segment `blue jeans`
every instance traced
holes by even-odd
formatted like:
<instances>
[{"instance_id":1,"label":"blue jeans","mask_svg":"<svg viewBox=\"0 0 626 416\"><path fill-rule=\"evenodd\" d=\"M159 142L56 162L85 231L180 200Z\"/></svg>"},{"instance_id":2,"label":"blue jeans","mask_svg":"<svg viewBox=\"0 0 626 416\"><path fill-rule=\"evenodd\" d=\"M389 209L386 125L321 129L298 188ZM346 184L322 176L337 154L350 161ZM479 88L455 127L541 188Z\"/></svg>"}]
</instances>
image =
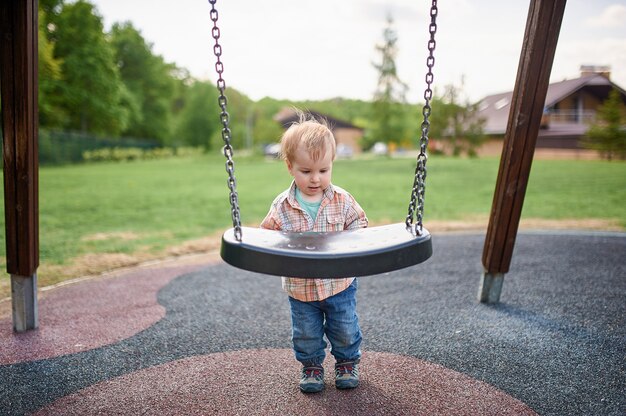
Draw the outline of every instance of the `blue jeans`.
<instances>
[{"instance_id":1,"label":"blue jeans","mask_svg":"<svg viewBox=\"0 0 626 416\"><path fill-rule=\"evenodd\" d=\"M321 366L325 357L325 349L327 345L324 339L325 334L331 345L331 353L335 358L337 362L353 361L358 362L361 356L360 347L362 336L356 312L356 306L357 278L351 285L342 292L321 301L305 302L289 297L291 309L292 329L292 340L296 359L305 366Z\"/></svg>"}]
</instances>

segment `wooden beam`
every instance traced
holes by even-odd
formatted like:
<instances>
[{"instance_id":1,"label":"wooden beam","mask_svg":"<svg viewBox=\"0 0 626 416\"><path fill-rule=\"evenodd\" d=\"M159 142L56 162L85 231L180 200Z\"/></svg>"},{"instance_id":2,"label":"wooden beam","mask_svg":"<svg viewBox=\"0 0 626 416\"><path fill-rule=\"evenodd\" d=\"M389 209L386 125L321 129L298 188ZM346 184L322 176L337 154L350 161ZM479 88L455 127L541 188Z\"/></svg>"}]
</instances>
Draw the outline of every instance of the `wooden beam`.
<instances>
[{"instance_id":1,"label":"wooden beam","mask_svg":"<svg viewBox=\"0 0 626 416\"><path fill-rule=\"evenodd\" d=\"M0 46L0 84L2 95L2 110L4 189L7 272L11 274L13 287L18 289L13 291L14 325L17 331L36 328L36 271L39 264L38 217L38 6L38 0L3 0L0 4L0 28L2 36ZM15 299L16 293L18 297L27 296L35 299ZM16 313L21 315L16 318Z\"/></svg>"},{"instance_id":2,"label":"wooden beam","mask_svg":"<svg viewBox=\"0 0 626 416\"><path fill-rule=\"evenodd\" d=\"M529 10L522 49L503 148L482 260L485 271L479 295L481 302L498 301L502 284L502 277L509 269L520 220L524 199L549 83L550 75L565 7L566 0L531 0Z\"/></svg>"}]
</instances>

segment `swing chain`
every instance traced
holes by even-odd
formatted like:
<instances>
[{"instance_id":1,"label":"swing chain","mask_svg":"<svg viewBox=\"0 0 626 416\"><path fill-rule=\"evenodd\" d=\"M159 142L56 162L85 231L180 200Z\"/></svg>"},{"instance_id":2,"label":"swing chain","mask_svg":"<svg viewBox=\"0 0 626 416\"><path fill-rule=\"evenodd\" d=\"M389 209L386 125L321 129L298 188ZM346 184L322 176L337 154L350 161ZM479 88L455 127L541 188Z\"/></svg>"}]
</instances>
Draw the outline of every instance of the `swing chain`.
<instances>
[{"instance_id":1,"label":"swing chain","mask_svg":"<svg viewBox=\"0 0 626 416\"><path fill-rule=\"evenodd\" d=\"M432 0L430 12L431 21L429 28L430 38L428 42L428 47L429 55L426 61L427 65L428 71L425 77L426 87L424 94L425 103L422 109L423 121L421 125L420 152L417 157L417 163L411 196L406 223L407 228L412 228L414 219L416 217L415 233L422 236L423 224L422 226L424 207L425 183L427 172L426 166L428 138L430 123L429 118L431 114L431 108L430 103L433 96L433 92L431 88L434 76L432 70L435 63L434 52L436 44L435 35L437 28L436 19L438 11L437 4L437 0Z\"/></svg>"},{"instance_id":2,"label":"swing chain","mask_svg":"<svg viewBox=\"0 0 626 416\"><path fill-rule=\"evenodd\" d=\"M208 0L211 5L210 17L213 23L212 36L215 41L213 51L216 58L215 68L218 75L217 86L219 92L218 103L221 109L220 115L220 119L223 126L221 133L224 142L223 153L226 158L225 168L228 174L227 184L230 191L229 197L231 208L231 214L236 241L242 242L242 233L240 212L236 187L235 169L233 157L233 148L231 144L231 131L229 125L229 114L227 111L227 98L224 93L226 88L225 82L222 76L223 70L223 64L220 58L222 53L222 49L219 42L220 34L220 30L217 25L218 17L218 13L215 7L216 0Z\"/></svg>"}]
</instances>

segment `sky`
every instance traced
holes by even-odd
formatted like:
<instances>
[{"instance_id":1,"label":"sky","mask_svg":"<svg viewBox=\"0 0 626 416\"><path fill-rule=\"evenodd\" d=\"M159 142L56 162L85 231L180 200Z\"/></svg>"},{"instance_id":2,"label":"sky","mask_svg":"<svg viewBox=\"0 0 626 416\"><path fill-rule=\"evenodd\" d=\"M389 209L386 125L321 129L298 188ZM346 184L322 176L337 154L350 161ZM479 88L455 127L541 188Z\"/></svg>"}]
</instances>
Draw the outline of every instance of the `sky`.
<instances>
[{"instance_id":1,"label":"sky","mask_svg":"<svg viewBox=\"0 0 626 416\"><path fill-rule=\"evenodd\" d=\"M423 102L425 83L430 0L226 0L217 2L226 87L236 88L255 101L265 97L294 100L320 100L338 97L370 100L376 88L378 73L372 64L381 61L376 46L382 44L387 17L391 15L398 38L396 63L399 76L409 87L408 102ZM444 0L438 2L438 24L434 74L435 93L452 84L462 88L464 98L473 103L488 95L514 90L515 81L530 0ZM116 22L130 21L152 47L152 51L166 60L189 70L194 77L205 80L216 80L209 2L205 0L91 0L103 18L106 31ZM607 65L611 67L611 80L626 90L626 0L568 0L566 7L551 75L551 83L579 77L581 65Z\"/></svg>"}]
</instances>

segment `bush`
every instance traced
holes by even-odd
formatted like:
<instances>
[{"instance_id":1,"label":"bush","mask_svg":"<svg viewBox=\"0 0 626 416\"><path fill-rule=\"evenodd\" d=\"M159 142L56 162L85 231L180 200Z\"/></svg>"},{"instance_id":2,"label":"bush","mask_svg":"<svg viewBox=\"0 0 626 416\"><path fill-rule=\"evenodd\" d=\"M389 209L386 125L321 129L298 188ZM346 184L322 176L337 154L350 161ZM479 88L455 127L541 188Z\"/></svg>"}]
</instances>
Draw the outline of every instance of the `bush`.
<instances>
[{"instance_id":1,"label":"bush","mask_svg":"<svg viewBox=\"0 0 626 416\"><path fill-rule=\"evenodd\" d=\"M115 147L110 148L103 148L90 151L85 151L82 156L84 161L89 162L101 162L105 161L112 162L116 162L140 160L148 160L163 159L178 156L189 156L202 154L203 148L185 147L175 149L171 148L158 148L146 149L130 147L125 148Z\"/></svg>"}]
</instances>

